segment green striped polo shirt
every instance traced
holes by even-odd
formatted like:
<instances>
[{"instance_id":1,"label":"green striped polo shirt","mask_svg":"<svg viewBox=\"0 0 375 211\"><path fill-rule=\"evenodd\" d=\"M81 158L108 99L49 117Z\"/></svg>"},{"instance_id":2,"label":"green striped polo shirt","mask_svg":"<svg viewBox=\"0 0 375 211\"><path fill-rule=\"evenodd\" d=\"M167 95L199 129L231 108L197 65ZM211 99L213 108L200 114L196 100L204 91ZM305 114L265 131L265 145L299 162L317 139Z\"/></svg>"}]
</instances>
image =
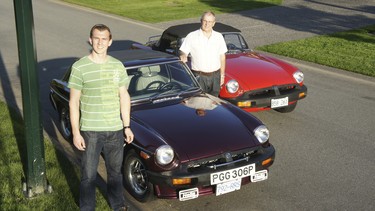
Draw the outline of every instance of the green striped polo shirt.
<instances>
[{"instance_id":1,"label":"green striped polo shirt","mask_svg":"<svg viewBox=\"0 0 375 211\"><path fill-rule=\"evenodd\" d=\"M80 109L81 113L80 120L80 131L114 131L121 130L123 126L120 114L119 87L124 86L128 78L124 65L118 60L108 55L107 63L99 64L92 62L87 55L73 64L71 73L68 84L68 88L73 88L81 91L80 104Z\"/></svg>"}]
</instances>

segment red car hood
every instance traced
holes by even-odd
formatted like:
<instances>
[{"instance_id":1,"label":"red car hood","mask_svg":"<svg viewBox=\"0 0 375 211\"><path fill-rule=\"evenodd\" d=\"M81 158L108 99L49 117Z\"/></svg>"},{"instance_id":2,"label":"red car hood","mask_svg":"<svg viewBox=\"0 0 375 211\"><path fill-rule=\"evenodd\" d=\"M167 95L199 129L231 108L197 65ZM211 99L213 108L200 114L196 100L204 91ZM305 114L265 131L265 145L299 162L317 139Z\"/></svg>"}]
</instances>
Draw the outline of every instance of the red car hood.
<instances>
[{"instance_id":1,"label":"red car hood","mask_svg":"<svg viewBox=\"0 0 375 211\"><path fill-rule=\"evenodd\" d=\"M200 96L190 98L182 102L166 106L152 105L156 107L152 109L138 110L132 112L132 118L140 122L150 129L159 134L167 144L171 145L182 162L199 159L241 149L252 147L260 144L256 140L253 134L243 123L240 118L231 112L227 107L232 105L222 105L217 102L210 99ZM247 113L241 111L240 113L249 126L254 128L260 124L259 120ZM199 116L197 110L193 104L197 105L200 104L211 104L205 111L205 115ZM197 102L188 104L192 100Z\"/></svg>"},{"instance_id":2,"label":"red car hood","mask_svg":"<svg viewBox=\"0 0 375 211\"><path fill-rule=\"evenodd\" d=\"M243 53L239 54L228 54L226 61L226 74L232 78L238 80L242 89L248 90L252 90L266 87L270 87L276 85L287 84L291 84L296 83L292 75L292 74L296 68L290 66L289 72L287 71L281 66L262 57L258 57L258 55L249 53Z\"/></svg>"}]
</instances>

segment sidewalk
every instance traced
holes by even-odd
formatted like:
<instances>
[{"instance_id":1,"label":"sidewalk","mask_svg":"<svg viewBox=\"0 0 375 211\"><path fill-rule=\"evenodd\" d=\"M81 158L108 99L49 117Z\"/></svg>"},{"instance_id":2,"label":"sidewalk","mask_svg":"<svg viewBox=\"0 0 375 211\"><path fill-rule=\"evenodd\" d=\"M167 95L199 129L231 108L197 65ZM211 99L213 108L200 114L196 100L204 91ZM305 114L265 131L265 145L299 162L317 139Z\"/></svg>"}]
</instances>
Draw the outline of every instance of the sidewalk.
<instances>
[{"instance_id":1,"label":"sidewalk","mask_svg":"<svg viewBox=\"0 0 375 211\"><path fill-rule=\"evenodd\" d=\"M310 37L317 35L326 34L357 28L369 25L375 24L375 0L358 0L354 1L340 0L284 0L282 5L278 6L259 9L240 12L232 14L221 14L217 15L217 21L233 26L241 30L243 35L251 48L274 43L281 42ZM170 26L182 23L199 22L199 17L182 20L173 21L156 24L155 26L165 29Z\"/></svg>"}]
</instances>

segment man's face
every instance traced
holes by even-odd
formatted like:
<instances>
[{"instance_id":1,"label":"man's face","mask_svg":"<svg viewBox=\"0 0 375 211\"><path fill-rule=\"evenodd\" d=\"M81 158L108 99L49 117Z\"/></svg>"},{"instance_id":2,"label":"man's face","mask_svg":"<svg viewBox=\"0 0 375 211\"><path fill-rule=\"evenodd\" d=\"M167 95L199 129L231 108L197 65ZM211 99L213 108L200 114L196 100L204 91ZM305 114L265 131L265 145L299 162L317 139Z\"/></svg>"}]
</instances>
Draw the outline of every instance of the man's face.
<instances>
[{"instance_id":1,"label":"man's face","mask_svg":"<svg viewBox=\"0 0 375 211\"><path fill-rule=\"evenodd\" d=\"M203 109L196 109L196 114L199 116L205 116L206 115L206 111Z\"/></svg>"},{"instance_id":2,"label":"man's face","mask_svg":"<svg viewBox=\"0 0 375 211\"><path fill-rule=\"evenodd\" d=\"M207 14L202 18L201 23L201 29L205 32L211 32L213 27L215 24L215 18L214 16L210 14Z\"/></svg>"},{"instance_id":3,"label":"man's face","mask_svg":"<svg viewBox=\"0 0 375 211\"><path fill-rule=\"evenodd\" d=\"M112 43L112 39L110 39L110 35L108 31L107 30L101 31L100 31L97 29L95 29L92 34L92 36L89 41L93 48L93 51L98 54L104 54L106 53L108 48Z\"/></svg>"}]
</instances>

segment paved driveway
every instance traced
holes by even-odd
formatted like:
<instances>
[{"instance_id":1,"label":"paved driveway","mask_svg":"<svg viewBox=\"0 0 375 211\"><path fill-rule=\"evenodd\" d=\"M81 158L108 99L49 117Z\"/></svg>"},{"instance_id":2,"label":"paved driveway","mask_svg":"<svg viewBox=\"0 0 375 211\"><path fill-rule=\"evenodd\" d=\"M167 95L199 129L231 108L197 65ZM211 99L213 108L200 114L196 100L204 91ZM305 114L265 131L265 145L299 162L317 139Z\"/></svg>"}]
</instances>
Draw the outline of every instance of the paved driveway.
<instances>
[{"instance_id":1,"label":"paved driveway","mask_svg":"<svg viewBox=\"0 0 375 211\"><path fill-rule=\"evenodd\" d=\"M375 186L373 178L375 174L374 160L375 136L373 131L375 123L375 79L297 60L284 58L302 69L306 75L306 84L309 88L309 96L301 101L294 112L289 114L280 114L274 111L255 113L271 130L271 139L277 150L276 161L270 173L270 180L242 187L240 191L218 197L212 196L202 197L195 200L184 202L173 200L159 200L145 204L140 204L129 198L133 208L137 210L293 210L375 210ZM152 25L133 21L123 18L73 6L68 6L53 0L41 0L33 2L39 76L40 80L40 96L46 133L56 141L62 143L61 147L69 153L74 161L74 151L60 135L54 126L59 121L48 100L48 83L52 78L61 77L66 68L78 57L88 54L89 48L87 42L89 29L94 24L100 22L111 26L114 36L113 50L127 47L133 42L145 42L150 35L160 34L169 25L185 22L196 22L199 18L162 23ZM282 6L262 9L233 14L218 15L218 19L223 22L240 28L251 45L256 46L339 31L371 24L375 24L374 1L359 0L355 1L295 1L287 0ZM4 101L22 110L18 65L17 49L12 0L5 0L0 8L1 29L0 50L0 97Z\"/></svg>"},{"instance_id":2,"label":"paved driveway","mask_svg":"<svg viewBox=\"0 0 375 211\"><path fill-rule=\"evenodd\" d=\"M217 15L217 20L233 26L242 30L243 35L248 42L250 46L254 48L258 46L309 37L321 34L327 34L373 24L375 24L375 1L371 0L358 0L354 1L340 0L284 0L281 6L272 7L253 10L230 14L223 14ZM183 20L173 21L156 24L156 26L163 28L180 23L199 22L199 17Z\"/></svg>"}]
</instances>

